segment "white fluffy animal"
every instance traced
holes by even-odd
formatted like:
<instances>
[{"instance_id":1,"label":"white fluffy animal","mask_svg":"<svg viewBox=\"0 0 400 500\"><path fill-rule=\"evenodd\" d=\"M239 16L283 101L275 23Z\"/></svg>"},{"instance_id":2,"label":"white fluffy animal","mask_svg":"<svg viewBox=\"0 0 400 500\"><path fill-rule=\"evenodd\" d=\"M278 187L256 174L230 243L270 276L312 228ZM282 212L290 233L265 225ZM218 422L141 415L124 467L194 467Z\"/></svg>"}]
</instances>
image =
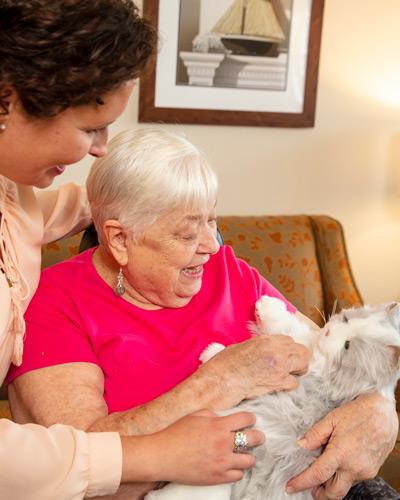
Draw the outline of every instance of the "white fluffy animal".
<instances>
[{"instance_id":1,"label":"white fluffy animal","mask_svg":"<svg viewBox=\"0 0 400 500\"><path fill-rule=\"evenodd\" d=\"M311 452L299 447L297 441L309 428L334 408L353 399L359 394L374 391L393 399L396 382L400 377L400 303L394 303L377 307L366 306L356 309L344 310L330 319L320 331L314 330L287 311L284 303L277 299L264 296L256 303L257 332L267 334L283 333L292 336L296 342L303 343L310 349L312 356L308 373L300 379L300 384L297 390L266 395L255 400L244 401L237 408L221 413L228 414L238 409L253 412L257 418L256 427L264 432L267 437L265 444L253 450L258 460L256 466L246 473L242 480L234 484L202 487L188 486L171 483L161 490L151 492L146 496L146 500L297 500L308 500L312 498L309 492L287 495L285 491L285 483L313 462L321 451ZM219 344L211 344L202 355L203 362L225 347Z\"/></svg>"}]
</instances>

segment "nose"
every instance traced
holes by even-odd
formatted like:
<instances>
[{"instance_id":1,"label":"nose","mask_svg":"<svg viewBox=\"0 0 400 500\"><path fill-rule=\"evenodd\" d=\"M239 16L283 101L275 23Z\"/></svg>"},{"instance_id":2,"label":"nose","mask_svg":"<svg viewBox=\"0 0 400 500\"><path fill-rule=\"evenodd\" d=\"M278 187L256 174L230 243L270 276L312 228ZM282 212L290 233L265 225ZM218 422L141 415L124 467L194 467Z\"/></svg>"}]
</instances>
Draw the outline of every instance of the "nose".
<instances>
[{"instance_id":1,"label":"nose","mask_svg":"<svg viewBox=\"0 0 400 500\"><path fill-rule=\"evenodd\" d=\"M96 134L93 141L91 146L89 152L90 155L99 158L97 157L102 157L106 155L108 150L107 147L108 133L107 129Z\"/></svg>"},{"instance_id":2,"label":"nose","mask_svg":"<svg viewBox=\"0 0 400 500\"><path fill-rule=\"evenodd\" d=\"M199 244L198 251L200 253L214 254L218 251L220 246L217 237L216 227L210 227L207 223L207 226L201 231Z\"/></svg>"}]
</instances>

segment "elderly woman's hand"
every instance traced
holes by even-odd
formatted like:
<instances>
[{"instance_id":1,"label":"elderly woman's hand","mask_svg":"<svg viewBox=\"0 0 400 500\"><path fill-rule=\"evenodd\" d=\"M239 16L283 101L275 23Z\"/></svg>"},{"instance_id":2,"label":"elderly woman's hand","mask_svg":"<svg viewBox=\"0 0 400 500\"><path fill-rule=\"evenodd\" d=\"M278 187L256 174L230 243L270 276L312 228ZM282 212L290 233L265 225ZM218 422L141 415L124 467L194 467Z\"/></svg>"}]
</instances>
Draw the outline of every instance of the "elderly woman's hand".
<instances>
[{"instance_id":1,"label":"elderly woman's hand","mask_svg":"<svg viewBox=\"0 0 400 500\"><path fill-rule=\"evenodd\" d=\"M288 492L296 492L308 489L313 489L313 497L319 500L343 498L351 487L355 483L375 477L379 469L394 446L398 430L398 418L392 402L377 394L364 394L355 400L336 409L311 428L300 442L303 447L309 449L316 449L325 444L325 449L320 457L305 471L288 482L287 487Z\"/></svg>"},{"instance_id":2,"label":"elderly woman's hand","mask_svg":"<svg viewBox=\"0 0 400 500\"><path fill-rule=\"evenodd\" d=\"M310 353L305 346L295 343L291 337L282 335L263 335L238 344L231 345L219 353L199 369L207 371L212 383L215 378L215 386L219 388L217 396L219 401L216 406L220 409L233 407L243 400L257 397L264 394L278 391L295 389L298 385L297 376L304 374L307 370L310 357Z\"/></svg>"}]
</instances>

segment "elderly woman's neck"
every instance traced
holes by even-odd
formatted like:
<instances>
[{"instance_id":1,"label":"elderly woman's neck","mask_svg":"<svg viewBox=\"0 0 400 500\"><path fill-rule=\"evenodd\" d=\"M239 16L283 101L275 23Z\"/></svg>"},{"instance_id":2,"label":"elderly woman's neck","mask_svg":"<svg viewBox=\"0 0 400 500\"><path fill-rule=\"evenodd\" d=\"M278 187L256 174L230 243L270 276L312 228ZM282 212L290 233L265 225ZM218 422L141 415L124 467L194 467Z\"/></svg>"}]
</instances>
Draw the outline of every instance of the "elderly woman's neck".
<instances>
[{"instance_id":1,"label":"elderly woman's neck","mask_svg":"<svg viewBox=\"0 0 400 500\"><path fill-rule=\"evenodd\" d=\"M100 244L93 254L92 260L95 268L98 273L109 286L114 287L120 267L118 263L114 258L110 252L101 244Z\"/></svg>"},{"instance_id":2,"label":"elderly woman's neck","mask_svg":"<svg viewBox=\"0 0 400 500\"><path fill-rule=\"evenodd\" d=\"M118 263L112 255L105 247L100 244L100 245L95 251L92 258L93 265L100 276L114 291L117 284L117 277L120 270L120 267ZM149 310L157 310L164 307L159 304L154 304L132 287L128 280L124 276L124 282L125 292L120 298L142 309Z\"/></svg>"}]
</instances>

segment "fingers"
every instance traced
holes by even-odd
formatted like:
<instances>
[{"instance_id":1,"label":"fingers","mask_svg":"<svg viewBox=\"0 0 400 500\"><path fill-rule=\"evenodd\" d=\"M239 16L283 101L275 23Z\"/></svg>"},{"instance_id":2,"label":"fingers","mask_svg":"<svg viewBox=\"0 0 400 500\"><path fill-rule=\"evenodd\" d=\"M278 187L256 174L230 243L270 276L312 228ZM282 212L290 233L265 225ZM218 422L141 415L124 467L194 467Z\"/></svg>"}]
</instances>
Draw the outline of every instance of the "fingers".
<instances>
[{"instance_id":1,"label":"fingers","mask_svg":"<svg viewBox=\"0 0 400 500\"><path fill-rule=\"evenodd\" d=\"M224 482L231 483L229 482L234 482L238 481L243 478L244 473L243 470L239 470L233 469L228 471L227 471L225 475L224 476Z\"/></svg>"},{"instance_id":2,"label":"fingers","mask_svg":"<svg viewBox=\"0 0 400 500\"><path fill-rule=\"evenodd\" d=\"M288 391L293 390L297 388L299 384L299 382L296 376L292 375L288 375L282 382L280 387L279 390L284 390Z\"/></svg>"},{"instance_id":3,"label":"fingers","mask_svg":"<svg viewBox=\"0 0 400 500\"><path fill-rule=\"evenodd\" d=\"M243 431L246 435L248 444L248 448L253 448L262 444L265 442L265 436L262 432L255 429L247 429ZM234 441L235 433L232 433L232 444Z\"/></svg>"},{"instance_id":4,"label":"fingers","mask_svg":"<svg viewBox=\"0 0 400 500\"><path fill-rule=\"evenodd\" d=\"M297 343L289 336L281 335L267 336L265 335L260 339L265 341L266 348L270 350L271 348L276 349L276 352L285 353L287 362L286 369L289 374L298 375L304 375L307 371L311 355L309 350L303 344ZM272 340L273 344L270 344Z\"/></svg>"},{"instance_id":5,"label":"fingers","mask_svg":"<svg viewBox=\"0 0 400 500\"><path fill-rule=\"evenodd\" d=\"M206 417L211 417L216 416L216 413L210 410L204 409L203 409L190 414L191 416Z\"/></svg>"},{"instance_id":6,"label":"fingers","mask_svg":"<svg viewBox=\"0 0 400 500\"><path fill-rule=\"evenodd\" d=\"M230 431L237 431L249 427L253 426L255 424L256 420L255 416L251 413L247 412L236 412L238 413L231 414L220 418L222 422L228 426Z\"/></svg>"},{"instance_id":7,"label":"fingers","mask_svg":"<svg viewBox=\"0 0 400 500\"><path fill-rule=\"evenodd\" d=\"M303 375L307 372L310 359L310 353L308 349L304 345L295 343L294 346L296 349L294 353L289 356L288 363L289 373L296 375Z\"/></svg>"},{"instance_id":8,"label":"fingers","mask_svg":"<svg viewBox=\"0 0 400 500\"><path fill-rule=\"evenodd\" d=\"M309 450L313 450L317 449L328 442L328 441L331 436L334 429L334 426L331 412L328 415L318 422L306 432L302 439L299 440L298 443L301 447Z\"/></svg>"},{"instance_id":9,"label":"fingers","mask_svg":"<svg viewBox=\"0 0 400 500\"><path fill-rule=\"evenodd\" d=\"M344 471L339 471L323 485L317 488L313 492L313 497L317 500L332 500L341 499L345 497L352 486L353 482L348 474Z\"/></svg>"},{"instance_id":10,"label":"fingers","mask_svg":"<svg viewBox=\"0 0 400 500\"><path fill-rule=\"evenodd\" d=\"M253 468L256 462L256 461L255 457L251 454L240 453L234 455L230 470L243 470Z\"/></svg>"},{"instance_id":11,"label":"fingers","mask_svg":"<svg viewBox=\"0 0 400 500\"><path fill-rule=\"evenodd\" d=\"M287 483L286 491L289 493L297 492L318 487L330 479L339 468L339 464L337 460L337 455L335 451L327 448L323 453L310 467Z\"/></svg>"}]
</instances>

